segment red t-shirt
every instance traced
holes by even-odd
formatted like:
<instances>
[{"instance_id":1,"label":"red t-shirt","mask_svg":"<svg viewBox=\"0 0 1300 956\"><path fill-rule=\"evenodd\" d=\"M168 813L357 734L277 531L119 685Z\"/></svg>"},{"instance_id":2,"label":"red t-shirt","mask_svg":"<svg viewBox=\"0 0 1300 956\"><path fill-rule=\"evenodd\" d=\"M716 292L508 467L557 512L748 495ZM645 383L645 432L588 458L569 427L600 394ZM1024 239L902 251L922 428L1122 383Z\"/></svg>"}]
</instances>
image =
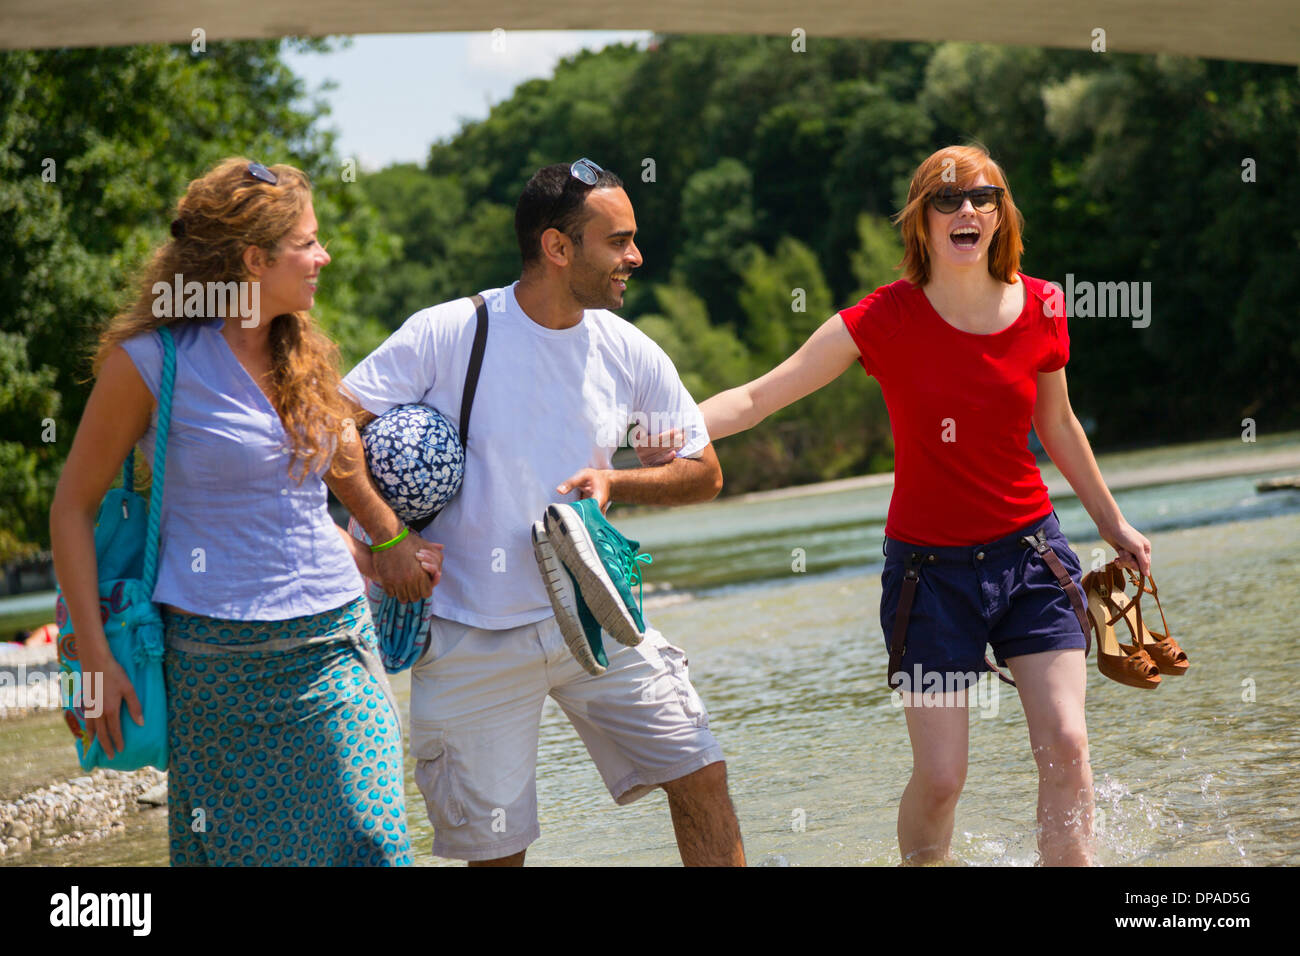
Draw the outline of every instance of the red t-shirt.
<instances>
[{"instance_id":1,"label":"red t-shirt","mask_svg":"<svg viewBox=\"0 0 1300 956\"><path fill-rule=\"evenodd\" d=\"M1020 274L1026 289L1025 306L1015 322L1000 332L984 335L957 330L937 313L921 289L903 279L882 287L840 314L859 350L862 366L879 380L890 418L895 444L895 484L886 525L887 536L912 543L946 546L974 545L996 540L1052 512L1052 505L1027 440L1037 393L1037 373L1060 369L1068 362L1069 344L1062 297L1045 288L1044 281Z\"/></svg>"}]
</instances>

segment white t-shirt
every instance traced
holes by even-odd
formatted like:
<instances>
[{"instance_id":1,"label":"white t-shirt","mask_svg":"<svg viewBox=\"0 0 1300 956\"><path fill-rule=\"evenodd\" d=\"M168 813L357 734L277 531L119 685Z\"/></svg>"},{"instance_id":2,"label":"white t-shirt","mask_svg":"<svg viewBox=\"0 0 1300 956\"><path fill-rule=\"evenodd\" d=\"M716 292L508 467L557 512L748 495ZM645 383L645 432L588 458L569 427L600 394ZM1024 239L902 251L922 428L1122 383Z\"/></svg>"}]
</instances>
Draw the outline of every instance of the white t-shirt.
<instances>
[{"instance_id":1,"label":"white t-shirt","mask_svg":"<svg viewBox=\"0 0 1300 956\"><path fill-rule=\"evenodd\" d=\"M505 629L546 619L552 612L532 551L531 528L552 501L577 499L576 492L560 497L555 487L585 467L608 468L621 439L634 423L654 435L672 428L683 429L687 442L678 455L697 458L709 442L703 417L664 350L632 324L607 310L587 310L580 324L565 330L549 330L530 319L518 305L513 287L482 292L488 308L489 328L481 372L472 408L465 478L459 494L422 533L425 538L445 545L443 576L434 596L434 614L475 627ZM344 384L367 410L379 416L399 404L420 403L433 407L459 426L461 400L476 324L473 302L466 297L416 312L383 344L345 377Z\"/></svg>"}]
</instances>

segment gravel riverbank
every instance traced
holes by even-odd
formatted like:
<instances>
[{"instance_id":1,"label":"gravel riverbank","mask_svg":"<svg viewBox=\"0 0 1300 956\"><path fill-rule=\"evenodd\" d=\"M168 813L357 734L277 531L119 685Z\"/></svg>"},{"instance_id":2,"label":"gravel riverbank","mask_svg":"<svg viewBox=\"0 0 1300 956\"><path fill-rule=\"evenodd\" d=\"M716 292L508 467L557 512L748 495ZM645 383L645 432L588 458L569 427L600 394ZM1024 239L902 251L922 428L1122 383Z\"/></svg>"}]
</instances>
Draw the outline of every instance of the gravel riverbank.
<instances>
[{"instance_id":1,"label":"gravel riverbank","mask_svg":"<svg viewBox=\"0 0 1300 956\"><path fill-rule=\"evenodd\" d=\"M129 773L100 769L64 782L58 782L23 795L11 801L0 802L0 857L10 859L29 852L35 847L62 846L77 842L100 839L123 827L127 816L149 806L161 806L166 804L166 773L151 767Z\"/></svg>"}]
</instances>

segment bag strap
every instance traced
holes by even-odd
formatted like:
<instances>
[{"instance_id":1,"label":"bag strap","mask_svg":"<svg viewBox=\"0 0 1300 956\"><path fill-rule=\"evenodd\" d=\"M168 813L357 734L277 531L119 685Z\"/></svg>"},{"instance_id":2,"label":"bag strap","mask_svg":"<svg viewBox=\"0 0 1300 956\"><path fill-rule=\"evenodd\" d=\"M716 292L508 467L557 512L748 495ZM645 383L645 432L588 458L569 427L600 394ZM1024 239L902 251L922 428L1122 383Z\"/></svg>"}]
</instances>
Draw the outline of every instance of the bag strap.
<instances>
[{"instance_id":1,"label":"bag strap","mask_svg":"<svg viewBox=\"0 0 1300 956\"><path fill-rule=\"evenodd\" d=\"M1047 542L1045 529L1039 528L1034 536L1025 536L1020 540L1024 546L1033 550L1042 558L1057 581L1058 585L1064 590L1070 601L1085 637L1085 658L1090 653L1091 643L1091 634L1083 599L1078 587L1054 550Z\"/></svg>"},{"instance_id":2,"label":"bag strap","mask_svg":"<svg viewBox=\"0 0 1300 956\"><path fill-rule=\"evenodd\" d=\"M477 323L462 395L460 420L458 432L462 448L467 453L470 417L484 355L488 328L488 312L485 301L480 293L470 297L476 308ZM431 515L420 521L410 523L410 528L420 534L430 524L436 515Z\"/></svg>"},{"instance_id":3,"label":"bag strap","mask_svg":"<svg viewBox=\"0 0 1300 956\"><path fill-rule=\"evenodd\" d=\"M887 680L891 691L897 689L897 685L902 683L903 676L900 672L902 659L906 649L906 633L919 577L919 570L923 556L918 552L911 552L906 562L899 603L891 636Z\"/></svg>"},{"instance_id":4,"label":"bag strap","mask_svg":"<svg viewBox=\"0 0 1300 956\"><path fill-rule=\"evenodd\" d=\"M483 359L488 329L488 314L486 304L481 294L476 294L471 298L476 308L477 324L462 397L459 433L462 448L467 449L469 434L469 422Z\"/></svg>"},{"instance_id":5,"label":"bag strap","mask_svg":"<svg viewBox=\"0 0 1300 956\"><path fill-rule=\"evenodd\" d=\"M161 511L165 478L165 466L173 397L176 364L175 345L170 329L164 326L157 330L165 351L160 386L158 420L155 441L155 448L143 572L143 582L149 593L153 592L157 577L157 566L160 538ZM128 465L133 464L134 450L127 458Z\"/></svg>"}]
</instances>

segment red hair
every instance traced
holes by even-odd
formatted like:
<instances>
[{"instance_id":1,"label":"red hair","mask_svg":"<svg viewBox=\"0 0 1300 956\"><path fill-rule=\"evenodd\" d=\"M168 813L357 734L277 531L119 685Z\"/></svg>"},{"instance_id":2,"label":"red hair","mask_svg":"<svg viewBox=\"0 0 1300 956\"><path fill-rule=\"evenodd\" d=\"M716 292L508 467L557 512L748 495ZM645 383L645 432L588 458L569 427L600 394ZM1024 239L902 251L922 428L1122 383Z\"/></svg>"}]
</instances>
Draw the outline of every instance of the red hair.
<instances>
[{"instance_id":1,"label":"red hair","mask_svg":"<svg viewBox=\"0 0 1300 956\"><path fill-rule=\"evenodd\" d=\"M994 277L1006 283L1014 283L1023 250L1023 217L1016 206L1002 170L981 145L946 147L935 152L922 162L912 178L906 205L893 219L899 226L904 245L904 255L901 265L905 279L919 287L929 282L931 270L928 245L927 212L931 198L945 188L970 189L982 175L989 184L1002 187L999 222L988 251L988 272Z\"/></svg>"}]
</instances>

